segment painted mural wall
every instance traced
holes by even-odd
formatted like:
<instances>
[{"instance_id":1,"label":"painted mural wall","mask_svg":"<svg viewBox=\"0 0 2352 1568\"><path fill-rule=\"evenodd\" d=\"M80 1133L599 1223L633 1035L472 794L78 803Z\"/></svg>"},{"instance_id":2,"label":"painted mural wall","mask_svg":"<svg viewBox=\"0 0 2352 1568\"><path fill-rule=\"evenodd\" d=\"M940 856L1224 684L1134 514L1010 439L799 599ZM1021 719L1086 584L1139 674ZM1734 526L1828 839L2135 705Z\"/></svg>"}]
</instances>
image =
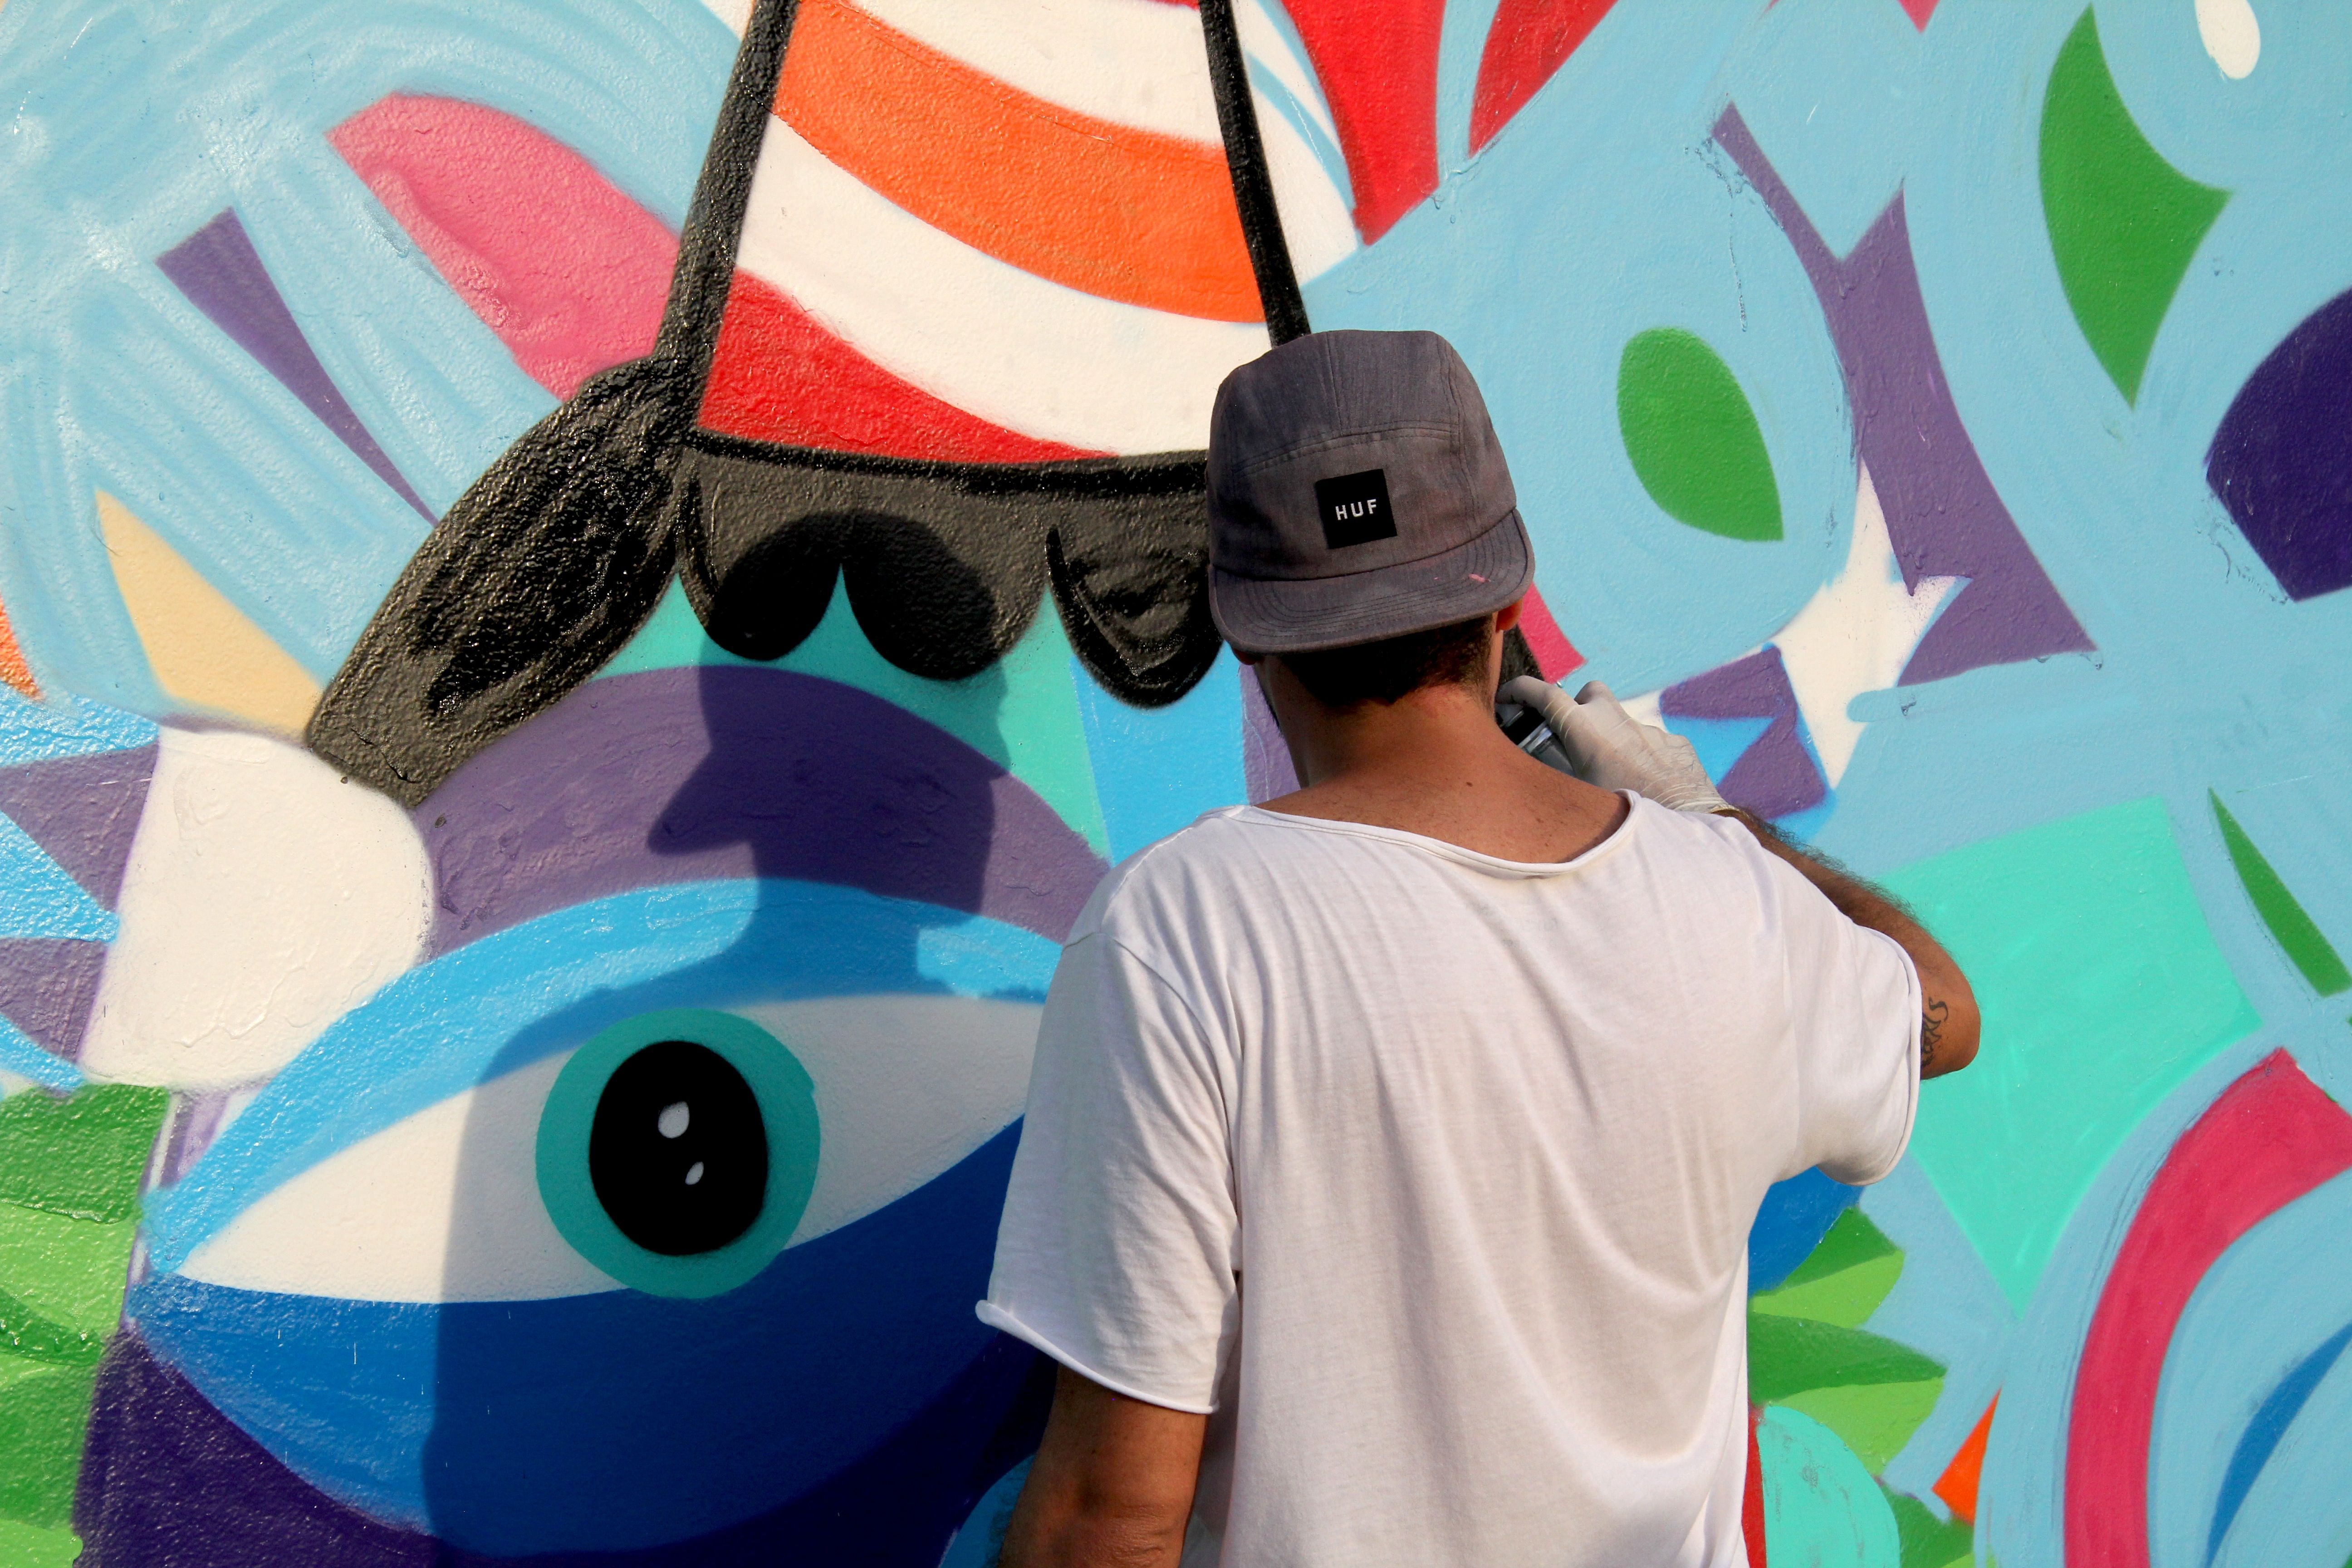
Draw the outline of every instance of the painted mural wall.
<instances>
[{"instance_id":1,"label":"painted mural wall","mask_svg":"<svg viewBox=\"0 0 2352 1568\"><path fill-rule=\"evenodd\" d=\"M976 1322L1041 997L1064 931L1107 866L1209 808L1290 786L1271 721L1205 620L1200 449L1226 370L1306 329L1433 327L1468 358L1505 437L1540 563L1520 658L1555 679L1601 677L1695 742L1729 795L1913 900L1974 976L1987 1020L1979 1065L1927 1089L1911 1154L1867 1194L1810 1174L1775 1189L1752 1237L1750 1560L1788 1567L2342 1568L2352 1552L2352 27L2321 0L11 0L0 26L0 1564L988 1563L1044 1412L1038 1360Z\"/></svg>"}]
</instances>

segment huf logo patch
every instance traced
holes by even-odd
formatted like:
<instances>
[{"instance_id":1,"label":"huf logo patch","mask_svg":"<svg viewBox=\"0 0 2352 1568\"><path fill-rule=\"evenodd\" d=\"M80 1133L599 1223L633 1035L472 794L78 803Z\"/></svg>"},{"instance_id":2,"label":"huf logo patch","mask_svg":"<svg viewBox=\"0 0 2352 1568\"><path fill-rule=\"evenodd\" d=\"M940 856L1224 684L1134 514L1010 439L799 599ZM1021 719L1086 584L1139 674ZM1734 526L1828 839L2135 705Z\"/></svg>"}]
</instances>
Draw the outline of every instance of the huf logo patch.
<instances>
[{"instance_id":1,"label":"huf logo patch","mask_svg":"<svg viewBox=\"0 0 2352 1568\"><path fill-rule=\"evenodd\" d=\"M1395 537L1398 533L1383 469L1376 468L1316 481L1314 488L1327 547L1338 549Z\"/></svg>"}]
</instances>

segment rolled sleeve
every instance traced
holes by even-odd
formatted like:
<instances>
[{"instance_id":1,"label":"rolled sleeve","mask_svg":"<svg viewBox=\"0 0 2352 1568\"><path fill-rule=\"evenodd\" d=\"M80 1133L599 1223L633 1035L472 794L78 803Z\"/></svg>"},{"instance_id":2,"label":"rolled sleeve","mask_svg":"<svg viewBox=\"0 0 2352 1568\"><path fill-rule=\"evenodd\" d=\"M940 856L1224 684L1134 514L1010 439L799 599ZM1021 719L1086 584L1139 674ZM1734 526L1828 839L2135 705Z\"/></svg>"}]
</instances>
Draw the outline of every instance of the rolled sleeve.
<instances>
[{"instance_id":1,"label":"rolled sleeve","mask_svg":"<svg viewBox=\"0 0 2352 1568\"><path fill-rule=\"evenodd\" d=\"M1022 1139L1012 1173L988 1295L977 1309L982 1319L1111 1390L1170 1408L1203 1414L1214 1409L1222 1359L1238 1324L1237 1234L1222 1059L1195 1014L1163 979L1119 942L1097 931L1066 948L1041 1022Z\"/></svg>"}]
</instances>

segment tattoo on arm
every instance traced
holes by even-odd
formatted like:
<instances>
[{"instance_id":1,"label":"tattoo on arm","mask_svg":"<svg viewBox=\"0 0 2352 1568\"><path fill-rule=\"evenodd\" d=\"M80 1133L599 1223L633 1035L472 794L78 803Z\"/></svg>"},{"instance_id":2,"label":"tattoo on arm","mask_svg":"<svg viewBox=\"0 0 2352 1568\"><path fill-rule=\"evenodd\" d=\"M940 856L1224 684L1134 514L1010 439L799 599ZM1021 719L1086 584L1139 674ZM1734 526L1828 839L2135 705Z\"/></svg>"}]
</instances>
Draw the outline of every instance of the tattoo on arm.
<instances>
[{"instance_id":1,"label":"tattoo on arm","mask_svg":"<svg viewBox=\"0 0 2352 1568\"><path fill-rule=\"evenodd\" d=\"M1940 1034L1948 1016L1948 1004L1937 998L1926 1004L1921 1022L1920 1068L1923 1076L1932 1068L1940 1041Z\"/></svg>"}]
</instances>

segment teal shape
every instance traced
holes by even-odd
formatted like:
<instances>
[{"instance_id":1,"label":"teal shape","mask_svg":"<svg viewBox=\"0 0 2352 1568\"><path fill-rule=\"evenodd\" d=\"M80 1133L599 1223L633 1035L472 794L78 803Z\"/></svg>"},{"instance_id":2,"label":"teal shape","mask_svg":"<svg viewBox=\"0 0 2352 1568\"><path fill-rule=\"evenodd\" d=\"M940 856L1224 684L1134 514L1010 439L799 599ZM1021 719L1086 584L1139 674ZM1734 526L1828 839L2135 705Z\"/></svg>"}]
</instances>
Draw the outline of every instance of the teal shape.
<instances>
[{"instance_id":1,"label":"teal shape","mask_svg":"<svg viewBox=\"0 0 2352 1568\"><path fill-rule=\"evenodd\" d=\"M2212 940L2161 802L2150 797L2109 806L1939 856L1886 878L1887 887L1909 902L1967 973L1983 1014L1982 1048L1970 1068L1924 1089L1911 1151L2014 1307L2022 1312L2062 1231L2094 1179L2133 1128L2201 1065L2262 1024Z\"/></svg>"},{"instance_id":2,"label":"teal shape","mask_svg":"<svg viewBox=\"0 0 2352 1568\"><path fill-rule=\"evenodd\" d=\"M1755 1436L1760 1464L1767 1561L1773 1564L1801 1564L1807 1568L1897 1568L1902 1557L1896 1521L1883 1493L1858 1458L1829 1427L1797 1411L1777 1405L1765 1408Z\"/></svg>"},{"instance_id":3,"label":"teal shape","mask_svg":"<svg viewBox=\"0 0 2352 1568\"><path fill-rule=\"evenodd\" d=\"M116 917L99 904L15 822L0 816L0 938L66 938L111 942L119 931Z\"/></svg>"},{"instance_id":4,"label":"teal shape","mask_svg":"<svg viewBox=\"0 0 2352 1568\"><path fill-rule=\"evenodd\" d=\"M1109 857L1110 842L1096 792L1074 670L1078 669L1056 616L1045 605L1019 642L992 667L963 680L938 681L912 675L884 660L859 629L844 586L836 583L834 597L820 626L798 647L773 662L773 668L833 679L881 698L942 729L999 764L1044 799L1097 853ZM753 665L709 640L679 584L674 582L647 622L598 673L607 676L700 664Z\"/></svg>"}]
</instances>

